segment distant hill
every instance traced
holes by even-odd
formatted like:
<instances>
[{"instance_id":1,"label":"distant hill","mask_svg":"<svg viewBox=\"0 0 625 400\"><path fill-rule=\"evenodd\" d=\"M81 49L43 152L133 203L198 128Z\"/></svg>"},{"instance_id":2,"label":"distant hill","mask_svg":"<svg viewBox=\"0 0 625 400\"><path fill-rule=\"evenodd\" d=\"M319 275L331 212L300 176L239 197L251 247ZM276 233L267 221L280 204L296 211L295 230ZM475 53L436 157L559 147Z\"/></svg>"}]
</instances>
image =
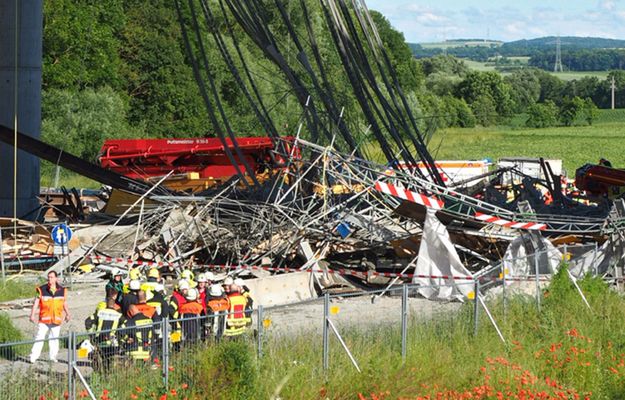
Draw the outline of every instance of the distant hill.
<instances>
[{"instance_id":1,"label":"distant hill","mask_svg":"<svg viewBox=\"0 0 625 400\"><path fill-rule=\"evenodd\" d=\"M468 40L450 40L434 43L408 43L415 57L420 58L433 56L445 52L450 55L481 61L485 61L495 56L520 57L518 56L530 57L549 51L555 51L556 36L549 36L532 39L525 39L506 43L498 41L474 39ZM560 38L563 51L568 50L624 49L625 49L625 40L612 39L593 37L580 37L566 36Z\"/></svg>"},{"instance_id":2,"label":"distant hill","mask_svg":"<svg viewBox=\"0 0 625 400\"><path fill-rule=\"evenodd\" d=\"M562 48L591 49L604 49L625 48L625 40L601 38L595 37L578 37L566 36L560 38ZM502 45L501 51L530 51L534 49L554 48L557 39L554 35L548 37L544 37L526 40L527 39L510 42L507 42Z\"/></svg>"}]
</instances>

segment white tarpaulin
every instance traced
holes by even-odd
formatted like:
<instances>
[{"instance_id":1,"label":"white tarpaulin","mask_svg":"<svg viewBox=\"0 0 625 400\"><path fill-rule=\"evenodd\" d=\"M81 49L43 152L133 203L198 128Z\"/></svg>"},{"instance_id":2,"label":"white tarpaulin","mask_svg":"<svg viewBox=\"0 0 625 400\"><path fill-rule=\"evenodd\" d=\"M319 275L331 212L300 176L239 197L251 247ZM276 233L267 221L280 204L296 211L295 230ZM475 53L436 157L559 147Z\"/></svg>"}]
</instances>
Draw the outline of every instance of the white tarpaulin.
<instances>
[{"instance_id":1,"label":"white tarpaulin","mask_svg":"<svg viewBox=\"0 0 625 400\"><path fill-rule=\"evenodd\" d=\"M539 274L548 274L557 271L562 260L562 253L552 245L550 241L538 235L535 236L535 240L540 240L538 249L534 249L534 244L528 235L522 235L511 242L507 249L503 260L506 277L523 277L531 275L535 275L537 261ZM529 251L527 247L532 247Z\"/></svg>"},{"instance_id":2,"label":"white tarpaulin","mask_svg":"<svg viewBox=\"0 0 625 400\"><path fill-rule=\"evenodd\" d=\"M609 270L611 260L614 256L612 249L612 243L608 240L601 246L597 248L593 248L578 257L572 258L569 262L569 269L572 275L580 279L588 274L599 275L605 274Z\"/></svg>"},{"instance_id":3,"label":"white tarpaulin","mask_svg":"<svg viewBox=\"0 0 625 400\"><path fill-rule=\"evenodd\" d=\"M426 215L417 263L415 269L415 275L425 275L429 278L414 277L412 281L425 287L417 289L421 295L429 299L434 298L445 300L463 299L473 292L473 282L469 279L456 280L450 277L472 278L472 275L463 265L450 239L447 229L437 218L433 209L428 208ZM446 280L440 276L449 276Z\"/></svg>"}]
</instances>

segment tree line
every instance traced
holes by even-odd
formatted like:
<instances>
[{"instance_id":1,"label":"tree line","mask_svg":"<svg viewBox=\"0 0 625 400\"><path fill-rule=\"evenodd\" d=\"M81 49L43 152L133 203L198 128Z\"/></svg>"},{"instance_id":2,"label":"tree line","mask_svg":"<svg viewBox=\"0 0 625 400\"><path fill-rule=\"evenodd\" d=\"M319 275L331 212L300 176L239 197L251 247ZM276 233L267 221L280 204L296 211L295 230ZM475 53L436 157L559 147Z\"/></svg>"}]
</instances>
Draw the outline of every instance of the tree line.
<instances>
[{"instance_id":1,"label":"tree line","mask_svg":"<svg viewBox=\"0 0 625 400\"><path fill-rule=\"evenodd\" d=\"M552 74L536 68L525 68L516 70L505 76L493 71L474 71L469 69L463 61L455 57L439 55L431 58L421 59L419 63L424 75L425 103L438 108L438 115L455 115L450 119L443 119L438 122L444 126L457 126L461 127L479 125L486 126L500 123L513 115L528 113L527 126L536 128L559 125L569 126L578 122L592 124L596 117L598 108L609 108L611 104L611 81L614 76L617 89L615 93L617 108L625 107L625 71L618 70L610 72L605 80L592 76L584 77L578 80L564 81Z\"/></svg>"}]
</instances>

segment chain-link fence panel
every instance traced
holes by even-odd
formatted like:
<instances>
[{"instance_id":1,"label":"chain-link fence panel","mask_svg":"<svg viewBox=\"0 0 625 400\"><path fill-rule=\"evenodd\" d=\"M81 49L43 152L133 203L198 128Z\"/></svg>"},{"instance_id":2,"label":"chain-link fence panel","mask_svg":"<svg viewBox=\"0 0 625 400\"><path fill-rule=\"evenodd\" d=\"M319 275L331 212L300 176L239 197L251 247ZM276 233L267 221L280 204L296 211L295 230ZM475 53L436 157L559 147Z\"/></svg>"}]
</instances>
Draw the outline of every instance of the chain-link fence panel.
<instances>
[{"instance_id":1,"label":"chain-link fence panel","mask_svg":"<svg viewBox=\"0 0 625 400\"><path fill-rule=\"evenodd\" d=\"M60 399L67 398L69 389L68 380L70 365L68 361L70 357L68 348L69 336L64 335L51 339L47 337L40 340L30 340L6 344L0 344L0 399ZM47 335L58 335L58 332L54 333L52 329L48 328ZM38 327L38 334L42 332L46 326Z\"/></svg>"}]
</instances>

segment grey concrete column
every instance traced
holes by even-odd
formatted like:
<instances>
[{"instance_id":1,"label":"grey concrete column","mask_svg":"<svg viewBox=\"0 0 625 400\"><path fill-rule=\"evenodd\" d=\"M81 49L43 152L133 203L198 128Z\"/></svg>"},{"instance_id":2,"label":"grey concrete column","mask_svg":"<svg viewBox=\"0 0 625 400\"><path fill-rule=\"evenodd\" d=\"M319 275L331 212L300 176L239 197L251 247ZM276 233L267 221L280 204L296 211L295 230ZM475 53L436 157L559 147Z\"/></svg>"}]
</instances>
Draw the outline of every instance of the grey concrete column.
<instances>
[{"instance_id":1,"label":"grey concrete column","mask_svg":"<svg viewBox=\"0 0 625 400\"><path fill-rule=\"evenodd\" d=\"M17 82L18 106L17 110L18 130L35 138L39 138L41 129L42 27L43 21L42 0L0 0L0 124L10 128L14 127L15 61L15 34L18 33ZM17 158L17 216L21 217L38 206L37 196L40 188L40 180L39 159L19 150ZM0 143L0 216L13 216L13 192L14 158L13 147ZM16 22L16 3L18 10L18 17Z\"/></svg>"}]
</instances>

